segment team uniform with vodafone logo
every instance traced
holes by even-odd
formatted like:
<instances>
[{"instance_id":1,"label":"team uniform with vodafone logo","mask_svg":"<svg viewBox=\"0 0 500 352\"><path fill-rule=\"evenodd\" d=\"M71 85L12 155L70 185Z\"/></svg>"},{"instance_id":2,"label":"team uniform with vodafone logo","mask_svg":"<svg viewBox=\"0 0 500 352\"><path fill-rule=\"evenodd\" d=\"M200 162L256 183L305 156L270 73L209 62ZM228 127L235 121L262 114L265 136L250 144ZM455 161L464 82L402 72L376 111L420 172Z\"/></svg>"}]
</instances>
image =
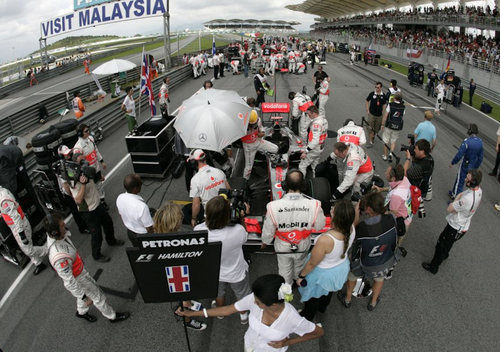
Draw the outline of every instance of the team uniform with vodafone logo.
<instances>
[{"instance_id":1,"label":"team uniform with vodafone logo","mask_svg":"<svg viewBox=\"0 0 500 352\"><path fill-rule=\"evenodd\" d=\"M197 78L199 75L199 64L198 57L196 56L191 56L191 59L190 57L189 62L192 66L194 78Z\"/></svg>"},{"instance_id":2,"label":"team uniform with vodafone logo","mask_svg":"<svg viewBox=\"0 0 500 352\"><path fill-rule=\"evenodd\" d=\"M218 195L219 189L226 188L225 184L226 180L226 176L222 170L212 167L208 165L201 167L191 180L190 193L190 197L193 198L199 197L203 206L205 206L208 201L214 197Z\"/></svg>"},{"instance_id":3,"label":"team uniform with vodafone logo","mask_svg":"<svg viewBox=\"0 0 500 352\"><path fill-rule=\"evenodd\" d=\"M294 73L296 69L296 64L295 55L294 51L290 51L288 54L288 69L290 73Z\"/></svg>"},{"instance_id":4,"label":"team uniform with vodafone logo","mask_svg":"<svg viewBox=\"0 0 500 352\"><path fill-rule=\"evenodd\" d=\"M113 308L107 304L105 295L91 276L84 268L84 264L78 252L70 239L68 237L72 235L66 230L65 238L58 240L48 237L47 241L49 260L53 268L61 278L65 287L77 300L77 308L78 314L83 315L87 313L89 309L82 298L86 296L92 299L93 303L100 312L108 319L115 319L116 314Z\"/></svg>"},{"instance_id":5,"label":"team uniform with vodafone logo","mask_svg":"<svg viewBox=\"0 0 500 352\"><path fill-rule=\"evenodd\" d=\"M338 142L342 142L346 144L354 144L360 146L364 145L366 142L366 137L364 129L360 126L357 126L352 120L348 124L341 128L336 132L338 133L337 140Z\"/></svg>"},{"instance_id":6,"label":"team uniform with vodafone logo","mask_svg":"<svg viewBox=\"0 0 500 352\"><path fill-rule=\"evenodd\" d=\"M324 78L326 79L323 79L318 90L319 95L318 106L319 114L325 116L326 112L325 108L327 102L329 98L330 91L328 78Z\"/></svg>"},{"instance_id":7,"label":"team uniform with vodafone logo","mask_svg":"<svg viewBox=\"0 0 500 352\"><path fill-rule=\"evenodd\" d=\"M248 134L241 138L242 143L245 157L245 166L243 174L243 178L249 179L250 177L254 162L256 151L263 151L273 153L278 153L278 146L268 141L263 139L258 136L259 132L263 132L262 124L260 118L259 118L254 128L249 126Z\"/></svg>"},{"instance_id":8,"label":"team uniform with vodafone logo","mask_svg":"<svg viewBox=\"0 0 500 352\"><path fill-rule=\"evenodd\" d=\"M314 105L310 98L306 95L301 93L296 93L294 98L292 101L292 118L296 119L300 119L299 124L298 133L299 131L299 137L303 140L305 140L307 136L307 130L310 124L310 120L306 113L307 109L311 106Z\"/></svg>"},{"instance_id":9,"label":"team uniform with vodafone logo","mask_svg":"<svg viewBox=\"0 0 500 352\"><path fill-rule=\"evenodd\" d=\"M316 166L318 165L319 161L327 136L328 122L321 114L315 118L311 120L310 129L308 137L307 152L306 157L300 161L299 165L299 169L303 174L305 176L307 172L307 168L310 164L314 175Z\"/></svg>"},{"instance_id":10,"label":"team uniform with vodafone logo","mask_svg":"<svg viewBox=\"0 0 500 352\"><path fill-rule=\"evenodd\" d=\"M348 153L344 161L346 165L343 181L342 182L337 189L338 192L345 193L351 186L353 187L352 192L360 192L360 184L372 178L373 174L373 166L370 158L361 147L354 144L350 144ZM335 155L332 152L331 157L335 159Z\"/></svg>"},{"instance_id":11,"label":"team uniform with vodafone logo","mask_svg":"<svg viewBox=\"0 0 500 352\"><path fill-rule=\"evenodd\" d=\"M73 148L73 153L81 153L89 164L91 166L95 168L97 172L103 172L101 161L103 158L98 149L92 136L86 138L80 137L76 143Z\"/></svg>"},{"instance_id":12,"label":"team uniform with vodafone logo","mask_svg":"<svg viewBox=\"0 0 500 352\"><path fill-rule=\"evenodd\" d=\"M2 217L5 222L9 227L13 234L15 239L18 244L20 249L29 257L35 266L42 264L42 259L47 253L47 246L34 246L32 240L32 230L29 222L20 206L15 199L12 193L8 190L0 186L0 209ZM24 244L21 236L22 231L24 234Z\"/></svg>"},{"instance_id":13,"label":"team uniform with vodafone logo","mask_svg":"<svg viewBox=\"0 0 500 352\"><path fill-rule=\"evenodd\" d=\"M284 277L286 282L290 284L296 279L306 262L308 251L311 245L311 239L310 235L314 230L319 232L325 225L325 217L322 210L320 201L308 197L299 193L287 193L280 199L268 203L266 217L263 225L262 236L262 242L269 245L275 237L274 245L275 251L278 252L277 258L278 264L279 274ZM292 246L297 248L295 253L292 252ZM279 254L281 253L292 253L290 254Z\"/></svg>"}]
</instances>

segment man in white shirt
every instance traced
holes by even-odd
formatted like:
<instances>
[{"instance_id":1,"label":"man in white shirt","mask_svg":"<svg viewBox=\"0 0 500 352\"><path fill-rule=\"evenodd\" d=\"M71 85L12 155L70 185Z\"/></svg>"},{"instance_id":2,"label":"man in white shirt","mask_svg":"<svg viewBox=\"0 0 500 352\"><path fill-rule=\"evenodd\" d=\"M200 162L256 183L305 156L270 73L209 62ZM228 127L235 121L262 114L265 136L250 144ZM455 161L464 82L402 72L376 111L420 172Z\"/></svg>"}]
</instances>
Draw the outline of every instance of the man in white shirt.
<instances>
[{"instance_id":1,"label":"man in white shirt","mask_svg":"<svg viewBox=\"0 0 500 352\"><path fill-rule=\"evenodd\" d=\"M197 149L191 153L188 159L197 163L197 167L198 171L191 180L189 196L193 199L191 215L191 224L194 228L198 222L199 216L202 217L203 213L201 210L209 200L218 195L220 189L231 189L222 170L207 165L205 153L201 149Z\"/></svg>"},{"instance_id":2,"label":"man in white shirt","mask_svg":"<svg viewBox=\"0 0 500 352\"><path fill-rule=\"evenodd\" d=\"M440 112L442 105L442 103L444 99L446 88L444 83L444 79L441 79L435 90L437 93L435 108L435 114L438 116L440 116Z\"/></svg>"},{"instance_id":3,"label":"man in white shirt","mask_svg":"<svg viewBox=\"0 0 500 352\"><path fill-rule=\"evenodd\" d=\"M476 168L468 171L466 179L467 190L461 193L455 198L454 202L450 203L447 209L449 214L446 216L447 225L440 235L436 245L434 255L431 262L426 262L422 263L422 267L433 274L437 273L440 265L444 260L448 258L451 249L454 243L463 237L469 229L471 219L477 210L479 206L482 196L482 191L479 186L482 179L482 172Z\"/></svg>"},{"instance_id":4,"label":"man in white shirt","mask_svg":"<svg viewBox=\"0 0 500 352\"><path fill-rule=\"evenodd\" d=\"M133 88L131 87L127 87L126 89L126 93L127 95L124 100L123 104L121 105L121 109L124 113L125 111L125 115L127 122L129 131L131 134L137 124L135 108L135 101L133 97Z\"/></svg>"},{"instance_id":5,"label":"man in white shirt","mask_svg":"<svg viewBox=\"0 0 500 352\"><path fill-rule=\"evenodd\" d=\"M139 195L142 185L142 181L139 175L135 174L130 174L125 177L123 184L126 192L121 194L117 197L116 203L118 211L127 230L127 234L134 247L139 247L139 242L137 239L137 234L153 233L153 222L149 208L143 198Z\"/></svg>"}]
</instances>

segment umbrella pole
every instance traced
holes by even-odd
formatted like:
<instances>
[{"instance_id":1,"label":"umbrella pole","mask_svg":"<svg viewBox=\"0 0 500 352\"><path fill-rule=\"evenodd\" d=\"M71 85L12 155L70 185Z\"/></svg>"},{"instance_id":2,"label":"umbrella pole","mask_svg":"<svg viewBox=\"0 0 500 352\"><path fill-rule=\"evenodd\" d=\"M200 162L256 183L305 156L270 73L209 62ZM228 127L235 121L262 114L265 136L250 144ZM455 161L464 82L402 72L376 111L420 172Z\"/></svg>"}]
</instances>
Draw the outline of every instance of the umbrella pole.
<instances>
[{"instance_id":1,"label":"umbrella pole","mask_svg":"<svg viewBox=\"0 0 500 352\"><path fill-rule=\"evenodd\" d=\"M142 75L144 63L144 44L143 47L141 58L141 63L140 78L140 82L142 82ZM141 101L142 95L141 86L140 84L139 97L139 112L136 120L140 118L141 116Z\"/></svg>"}]
</instances>

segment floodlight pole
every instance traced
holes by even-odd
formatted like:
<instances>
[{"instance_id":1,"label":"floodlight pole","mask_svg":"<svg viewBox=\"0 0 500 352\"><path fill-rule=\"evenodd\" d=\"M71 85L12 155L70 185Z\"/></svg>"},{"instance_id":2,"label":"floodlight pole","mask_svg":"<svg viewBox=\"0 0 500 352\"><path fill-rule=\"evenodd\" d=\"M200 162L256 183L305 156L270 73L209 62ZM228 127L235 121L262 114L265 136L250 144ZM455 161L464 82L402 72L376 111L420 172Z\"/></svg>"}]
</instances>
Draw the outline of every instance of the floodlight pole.
<instances>
[{"instance_id":1,"label":"floodlight pole","mask_svg":"<svg viewBox=\"0 0 500 352\"><path fill-rule=\"evenodd\" d=\"M167 7L166 11L163 15L164 29L164 47L165 61L165 65L167 69L171 67L171 60L170 55L171 51L170 44L170 23L169 4L169 0L167 0Z\"/></svg>"}]
</instances>

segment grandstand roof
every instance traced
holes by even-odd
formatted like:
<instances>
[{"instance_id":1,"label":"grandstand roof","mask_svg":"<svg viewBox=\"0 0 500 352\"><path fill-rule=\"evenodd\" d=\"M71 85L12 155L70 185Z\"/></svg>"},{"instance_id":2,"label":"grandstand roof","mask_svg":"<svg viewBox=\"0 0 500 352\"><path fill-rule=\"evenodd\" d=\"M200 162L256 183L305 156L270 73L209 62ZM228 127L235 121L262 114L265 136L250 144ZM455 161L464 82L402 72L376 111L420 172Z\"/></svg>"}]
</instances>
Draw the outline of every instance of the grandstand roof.
<instances>
[{"instance_id":1,"label":"grandstand roof","mask_svg":"<svg viewBox=\"0 0 500 352\"><path fill-rule=\"evenodd\" d=\"M231 19L227 20L223 19L215 19L208 22L205 22L204 25L218 24L243 23L253 23L251 24L258 23L272 24L281 25L288 25L292 26L295 25L299 25L300 23L295 21L269 20L244 19Z\"/></svg>"},{"instance_id":2,"label":"grandstand roof","mask_svg":"<svg viewBox=\"0 0 500 352\"><path fill-rule=\"evenodd\" d=\"M406 0L305 0L303 3L294 5L287 5L286 8L295 11L317 15L326 18L333 18L346 16L360 13L393 7L401 7L411 5L418 5L431 3L431 0L416 0L412 1ZM449 2L451 0L437 0L436 3ZM467 3L470 0L466 0Z\"/></svg>"}]
</instances>

